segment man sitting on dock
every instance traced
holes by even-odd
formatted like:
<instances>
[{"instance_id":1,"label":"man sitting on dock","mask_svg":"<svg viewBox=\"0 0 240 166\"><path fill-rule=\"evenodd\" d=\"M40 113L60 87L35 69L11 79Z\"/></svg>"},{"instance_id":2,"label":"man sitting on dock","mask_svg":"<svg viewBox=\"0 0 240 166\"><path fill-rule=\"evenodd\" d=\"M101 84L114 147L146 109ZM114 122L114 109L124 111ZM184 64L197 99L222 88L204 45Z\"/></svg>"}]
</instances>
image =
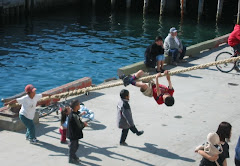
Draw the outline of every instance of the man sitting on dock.
<instances>
[{"instance_id":1,"label":"man sitting on dock","mask_svg":"<svg viewBox=\"0 0 240 166\"><path fill-rule=\"evenodd\" d=\"M156 85L151 79L148 84L148 85L142 82L136 82L136 80L144 75L144 71L140 70L132 76L131 75L123 77L123 76L119 78L122 78L124 83L124 86L131 84L135 86L140 87L140 91L146 96L150 97L154 97L155 101L160 105L164 103L168 106L170 106L174 105L174 100L173 96L174 90L172 86L171 80L167 70L163 73L165 74L169 85L167 87L161 84L159 84L158 79L161 75L161 73L158 73L156 76Z\"/></svg>"},{"instance_id":2,"label":"man sitting on dock","mask_svg":"<svg viewBox=\"0 0 240 166\"><path fill-rule=\"evenodd\" d=\"M183 58L185 55L186 51L186 47L184 46L183 45L181 41L177 36L177 31L175 27L172 27L169 31L169 33L164 42L164 46L165 52L167 55L172 56L171 64L175 65L179 62L181 63L186 62Z\"/></svg>"}]
</instances>

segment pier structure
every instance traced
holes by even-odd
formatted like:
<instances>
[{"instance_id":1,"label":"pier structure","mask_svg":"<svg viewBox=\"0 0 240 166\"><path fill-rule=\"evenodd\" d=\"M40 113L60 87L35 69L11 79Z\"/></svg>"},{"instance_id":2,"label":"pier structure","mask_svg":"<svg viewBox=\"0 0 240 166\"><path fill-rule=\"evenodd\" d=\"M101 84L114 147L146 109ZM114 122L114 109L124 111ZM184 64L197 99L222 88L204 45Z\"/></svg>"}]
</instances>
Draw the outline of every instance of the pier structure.
<instances>
[{"instance_id":1,"label":"pier structure","mask_svg":"<svg viewBox=\"0 0 240 166\"><path fill-rule=\"evenodd\" d=\"M81 7L87 9L91 8L105 11L108 10L137 10L135 9L142 10L143 14L152 13L157 13L160 15L181 15L182 19L184 15L196 16L199 21L204 14L206 18L211 16L210 15L216 16L216 21L219 21L224 14L232 12L231 16L232 15L236 15L237 11L238 1L240 0L234 0L230 1L222 0L209 1L199 0L103 0L99 1L95 0L42 0L2 0L0 3L0 15L5 16L17 16L21 14L28 14L36 11L47 10L52 7L65 6L68 4L72 5L76 3Z\"/></svg>"}]
</instances>

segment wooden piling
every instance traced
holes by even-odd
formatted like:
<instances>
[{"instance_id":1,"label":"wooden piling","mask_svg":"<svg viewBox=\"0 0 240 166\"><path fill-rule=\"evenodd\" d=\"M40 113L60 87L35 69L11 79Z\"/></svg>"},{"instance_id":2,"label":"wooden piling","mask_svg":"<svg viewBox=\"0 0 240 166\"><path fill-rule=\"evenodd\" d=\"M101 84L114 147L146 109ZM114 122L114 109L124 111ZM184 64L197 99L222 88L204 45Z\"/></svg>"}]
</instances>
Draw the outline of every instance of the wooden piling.
<instances>
[{"instance_id":1,"label":"wooden piling","mask_svg":"<svg viewBox=\"0 0 240 166\"><path fill-rule=\"evenodd\" d=\"M240 20L239 22L240 16L240 0L238 0L238 7L237 20L237 24L240 25Z\"/></svg>"},{"instance_id":2,"label":"wooden piling","mask_svg":"<svg viewBox=\"0 0 240 166\"><path fill-rule=\"evenodd\" d=\"M186 13L186 1L188 0L180 0L181 16L185 15L183 14Z\"/></svg>"},{"instance_id":3,"label":"wooden piling","mask_svg":"<svg viewBox=\"0 0 240 166\"><path fill-rule=\"evenodd\" d=\"M160 15L163 15L166 4L166 0L161 0L160 7Z\"/></svg>"},{"instance_id":4,"label":"wooden piling","mask_svg":"<svg viewBox=\"0 0 240 166\"><path fill-rule=\"evenodd\" d=\"M198 11L198 21L199 21L201 17L203 12L204 0L199 0Z\"/></svg>"},{"instance_id":5,"label":"wooden piling","mask_svg":"<svg viewBox=\"0 0 240 166\"><path fill-rule=\"evenodd\" d=\"M131 0L126 0L126 8L129 9L130 9L131 5Z\"/></svg>"},{"instance_id":6,"label":"wooden piling","mask_svg":"<svg viewBox=\"0 0 240 166\"><path fill-rule=\"evenodd\" d=\"M146 14L147 13L149 4L149 0L144 0L144 2L143 13Z\"/></svg>"},{"instance_id":7,"label":"wooden piling","mask_svg":"<svg viewBox=\"0 0 240 166\"><path fill-rule=\"evenodd\" d=\"M111 8L114 9L115 8L116 0L111 0Z\"/></svg>"},{"instance_id":8,"label":"wooden piling","mask_svg":"<svg viewBox=\"0 0 240 166\"><path fill-rule=\"evenodd\" d=\"M223 5L224 0L218 0L217 11L216 17L216 21L220 21L219 20L221 17Z\"/></svg>"}]
</instances>

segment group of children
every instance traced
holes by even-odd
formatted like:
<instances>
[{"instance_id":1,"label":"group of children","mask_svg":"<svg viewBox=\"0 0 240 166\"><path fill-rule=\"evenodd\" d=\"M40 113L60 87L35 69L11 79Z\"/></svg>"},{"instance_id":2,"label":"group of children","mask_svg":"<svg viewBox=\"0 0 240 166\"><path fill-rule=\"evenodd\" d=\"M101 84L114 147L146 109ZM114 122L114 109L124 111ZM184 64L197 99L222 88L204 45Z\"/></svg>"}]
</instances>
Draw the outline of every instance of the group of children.
<instances>
[{"instance_id":1,"label":"group of children","mask_svg":"<svg viewBox=\"0 0 240 166\"><path fill-rule=\"evenodd\" d=\"M79 112L80 108L80 103L77 99L71 102L70 107L65 107L61 112L61 124L59 131L61 134L60 143L67 143L66 138L70 140L68 144L69 146L69 163L78 164L80 160L76 155L79 145L79 139L83 138L83 134L82 130L87 126L88 126L87 122L83 122L80 117L85 114ZM216 133L210 133L207 138L207 142L204 144L197 147L195 151L202 155L203 157L200 163L200 166L226 166L227 164L226 158L229 158L229 146L226 139L230 139L232 126L226 122L222 122L219 126ZM125 86L131 84L134 86L139 87L141 92L146 96L154 98L158 105L165 103L166 106L172 106L174 103L174 99L173 95L174 91L170 77L169 72L165 71L164 73L168 82L168 87L158 83L158 79L162 73L158 73L156 76L156 84L151 79L148 84L141 82L136 81L145 73L141 70L132 76L128 76L122 77ZM37 102L43 96L48 96L45 94L36 94L36 88L33 87L33 85L27 85L25 88L27 95L5 104L11 104L17 102L23 105L19 113L19 117L26 127L27 129L26 135L26 139L30 141L30 143L34 144L38 142L35 135L35 127L33 122L33 118L35 114L35 110ZM136 127L133 120L131 109L129 103L130 96L128 90L124 89L120 91L120 97L121 99L117 106L118 114L118 127L122 129L122 132L120 140L120 145L127 146L126 140L128 133L129 129L138 136L142 135L145 131L139 131ZM236 155L235 160L236 166L240 166L240 136L236 149Z\"/></svg>"}]
</instances>

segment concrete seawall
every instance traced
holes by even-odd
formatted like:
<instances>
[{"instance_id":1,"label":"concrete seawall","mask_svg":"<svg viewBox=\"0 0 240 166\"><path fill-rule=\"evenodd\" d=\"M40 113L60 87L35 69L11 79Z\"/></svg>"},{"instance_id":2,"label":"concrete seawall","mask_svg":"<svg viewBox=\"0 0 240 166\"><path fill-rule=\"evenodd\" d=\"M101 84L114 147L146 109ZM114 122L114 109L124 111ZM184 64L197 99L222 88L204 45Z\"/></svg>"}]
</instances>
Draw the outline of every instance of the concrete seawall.
<instances>
[{"instance_id":1,"label":"concrete seawall","mask_svg":"<svg viewBox=\"0 0 240 166\"><path fill-rule=\"evenodd\" d=\"M203 42L187 47L186 56L190 57L194 57L194 56L199 54L200 53L205 50L209 50L210 49L215 48L224 43L227 43L227 41L229 34L226 34L226 35L209 40ZM140 61L140 62L135 63L118 69L117 74L118 72L118 75L124 74L127 75L134 73L141 69L141 70L145 71L149 71L150 69L145 66L144 61ZM169 57L165 55L166 59L165 58L165 63L167 64L169 63L170 57ZM144 56L143 54L143 58L144 60Z\"/></svg>"}]
</instances>

